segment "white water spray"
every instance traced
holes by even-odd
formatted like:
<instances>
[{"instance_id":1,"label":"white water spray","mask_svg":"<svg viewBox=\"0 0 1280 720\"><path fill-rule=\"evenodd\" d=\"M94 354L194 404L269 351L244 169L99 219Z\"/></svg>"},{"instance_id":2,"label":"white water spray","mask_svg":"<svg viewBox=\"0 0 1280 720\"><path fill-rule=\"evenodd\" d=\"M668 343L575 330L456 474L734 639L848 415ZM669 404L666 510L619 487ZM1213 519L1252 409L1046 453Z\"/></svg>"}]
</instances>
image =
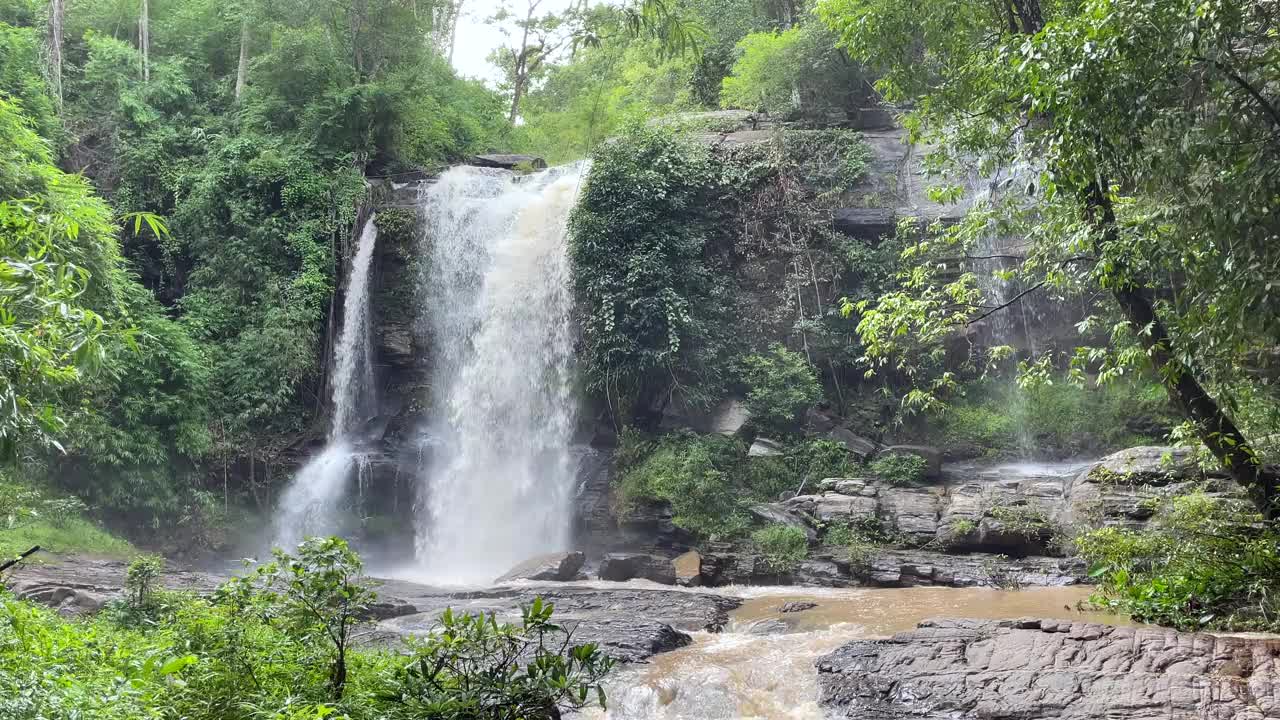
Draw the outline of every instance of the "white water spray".
<instances>
[{"instance_id":1,"label":"white water spray","mask_svg":"<svg viewBox=\"0 0 1280 720\"><path fill-rule=\"evenodd\" d=\"M369 300L370 269L377 238L375 216L371 215L362 229L351 263L343 309L343 324L333 355L334 372L331 383L333 411L329 440L323 451L304 465L281 496L277 512L274 545L290 549L306 536L339 533L344 529L343 505L347 497L350 477L367 461L364 455L356 450L353 438L364 418L372 388L372 359Z\"/></svg>"},{"instance_id":2,"label":"white water spray","mask_svg":"<svg viewBox=\"0 0 1280 720\"><path fill-rule=\"evenodd\" d=\"M578 164L522 177L506 171L466 167L450 169L420 197L428 262L421 277L420 293L434 362L432 419L427 429L434 446L422 480L415 544L418 560L433 581L460 584L487 583L518 562L537 554L566 548L575 468L569 447L574 426L570 272L566 243L566 222L585 168Z\"/></svg>"}]
</instances>

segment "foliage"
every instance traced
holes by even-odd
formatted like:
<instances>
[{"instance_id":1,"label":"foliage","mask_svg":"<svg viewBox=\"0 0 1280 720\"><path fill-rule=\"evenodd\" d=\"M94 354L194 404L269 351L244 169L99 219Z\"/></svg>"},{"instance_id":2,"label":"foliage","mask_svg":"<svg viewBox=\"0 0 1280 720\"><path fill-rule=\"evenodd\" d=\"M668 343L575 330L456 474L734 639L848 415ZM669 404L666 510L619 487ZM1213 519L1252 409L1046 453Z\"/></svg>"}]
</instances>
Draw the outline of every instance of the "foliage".
<instances>
[{"instance_id":1,"label":"foliage","mask_svg":"<svg viewBox=\"0 0 1280 720\"><path fill-rule=\"evenodd\" d=\"M870 463L870 469L877 477L886 481L891 485L900 486L918 484L925 479L928 469L928 462L922 457L915 454L902 452L886 454L878 457Z\"/></svg>"},{"instance_id":2,"label":"foliage","mask_svg":"<svg viewBox=\"0 0 1280 720\"><path fill-rule=\"evenodd\" d=\"M706 406L719 397L726 380L729 324L725 306L726 281L718 267L714 242L718 235L716 204L721 186L719 170L707 146L663 128L633 126L621 137L596 151L592 173L584 185L570 222L575 291L583 312L583 371L590 388L607 396L616 416L647 413L674 379L673 392L690 404Z\"/></svg>"},{"instance_id":3,"label":"foliage","mask_svg":"<svg viewBox=\"0 0 1280 720\"><path fill-rule=\"evenodd\" d=\"M557 718L561 709L576 710L593 703L606 706L601 681L614 664L602 654L594 642L565 649L573 637L569 630L552 622L553 606L539 598L523 611L521 627L498 623L492 615L455 614L447 609L441 616L439 630L412 647L413 660L398 671L384 695L398 704L395 717L415 718L419 717L471 719Z\"/></svg>"},{"instance_id":4,"label":"foliage","mask_svg":"<svg viewBox=\"0 0 1280 720\"><path fill-rule=\"evenodd\" d=\"M758 32L747 35L737 43L737 56L730 75L723 79L720 100L722 107L762 111L785 119L799 117L822 118L828 115L851 113L864 97L866 81L860 69L836 44L834 35L817 20L801 23L780 32Z\"/></svg>"},{"instance_id":5,"label":"foliage","mask_svg":"<svg viewBox=\"0 0 1280 720\"><path fill-rule=\"evenodd\" d=\"M36 545L49 552L86 552L101 556L124 557L134 554L134 550L127 542L113 536L83 517L85 506L79 499L23 483L0 479L0 558L8 559Z\"/></svg>"},{"instance_id":6,"label":"foliage","mask_svg":"<svg viewBox=\"0 0 1280 720\"><path fill-rule=\"evenodd\" d=\"M617 500L619 513L625 515L634 511L644 500L657 499L670 503L675 524L704 537L729 537L742 531L747 525L743 488L736 486L734 470L745 458L745 448L735 439L716 436L701 437L688 434L676 434L660 438L644 458L627 468L617 480Z\"/></svg>"},{"instance_id":7,"label":"foliage","mask_svg":"<svg viewBox=\"0 0 1280 720\"><path fill-rule=\"evenodd\" d=\"M1199 493L1170 498L1161 504L1148 531L1138 532L1116 527L1101 528L1077 537L1079 553L1091 566L1091 574L1102 588L1095 600L1105 606L1131 615L1134 619L1186 629L1247 630L1275 630L1280 624L1275 602L1280 565L1275 536L1259 527L1256 516L1241 501Z\"/></svg>"},{"instance_id":8,"label":"foliage","mask_svg":"<svg viewBox=\"0 0 1280 720\"><path fill-rule=\"evenodd\" d=\"M741 361L743 381L747 388L746 404L754 419L769 427L787 429L794 425L800 413L821 399L821 389L812 367L803 356L779 344L772 344L767 354L754 354L746 357Z\"/></svg>"},{"instance_id":9,"label":"foliage","mask_svg":"<svg viewBox=\"0 0 1280 720\"><path fill-rule=\"evenodd\" d=\"M498 623L491 617L446 613L441 627L400 652L364 647L350 650L347 691L341 700L333 700L330 673L331 645L317 636L319 615L335 611L327 606L305 611L297 603L304 598L342 601L340 583L301 579L302 586L328 588L319 594L279 592L253 581L234 581L208 599L170 593L163 612L143 616L107 612L92 618L73 620L0 593L0 700L0 716L14 720L74 717L121 720L149 717L182 717L194 720L255 720L259 718L378 720L410 720L427 716L479 720L510 720L514 717L548 720L589 701L603 702L598 681L610 664L593 645L575 646L560 639L548 605L539 601L526 610L523 628ZM324 576L350 562L335 542L317 541L311 569Z\"/></svg>"},{"instance_id":10,"label":"foliage","mask_svg":"<svg viewBox=\"0 0 1280 720\"><path fill-rule=\"evenodd\" d=\"M1069 457L1087 453L1101 453L1160 440L1171 423L1167 395L1158 385L1133 381L1120 381L1102 387L1086 388L1067 382L1042 383L1027 387L992 379L964 383L945 404L909 425L912 435L926 437L958 454L978 455L987 453Z\"/></svg>"},{"instance_id":11,"label":"foliage","mask_svg":"<svg viewBox=\"0 0 1280 720\"><path fill-rule=\"evenodd\" d=\"M803 529L788 525L774 524L755 530L751 536L752 541L763 555L762 559L767 568L775 572L787 572L793 569L808 555L808 540Z\"/></svg>"},{"instance_id":12,"label":"foliage","mask_svg":"<svg viewBox=\"0 0 1280 720\"><path fill-rule=\"evenodd\" d=\"M1065 365L1069 357L1078 383L1095 376L1103 384L1136 369L1150 369L1174 396L1199 438L1271 516L1278 483L1231 420L1229 388L1238 383L1258 384L1252 368L1268 364L1265 354L1277 332L1268 269L1277 263L1276 216L1264 209L1280 181L1262 168L1274 167L1280 118L1266 81L1280 69L1274 34L1276 9L1241 0L1220 0L1192 7L1176 0L1094 0L1079 4L1049 4L1023 0L997 5L969 0L930 4L890 0L823 0L819 13L850 51L882 76L876 85L888 100L913 108L904 121L913 139L932 144L927 169L952 175L933 193L936 200L953 201L964 191L955 180L972 169L986 175L1008 167L1013 173L1001 188L975 203L963 222L945 228L935 224L923 242L907 250L913 266L902 277L902 290L859 305L861 338L874 371L903 363L904 344L930 348L1002 307L978 282L979 266L965 260L991 236L1026 238L1003 276L1031 293L1098 298L1095 313L1080 324L1080 347L1027 363L1028 369Z\"/></svg>"},{"instance_id":13,"label":"foliage","mask_svg":"<svg viewBox=\"0 0 1280 720\"><path fill-rule=\"evenodd\" d=\"M867 568L876 551L895 541L890 533L886 532L880 520L873 516L864 516L852 522L831 524L823 529L822 542L824 546L843 549L849 562L855 568Z\"/></svg>"}]
</instances>

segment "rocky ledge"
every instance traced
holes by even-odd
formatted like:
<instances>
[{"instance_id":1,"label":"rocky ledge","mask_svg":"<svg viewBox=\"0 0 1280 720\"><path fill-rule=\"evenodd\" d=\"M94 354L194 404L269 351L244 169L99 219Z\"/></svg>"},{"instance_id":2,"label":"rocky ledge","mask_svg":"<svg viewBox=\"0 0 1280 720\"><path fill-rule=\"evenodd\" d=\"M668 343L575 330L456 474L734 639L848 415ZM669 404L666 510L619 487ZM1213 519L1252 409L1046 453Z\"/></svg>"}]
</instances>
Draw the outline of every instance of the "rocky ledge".
<instances>
[{"instance_id":1,"label":"rocky ledge","mask_svg":"<svg viewBox=\"0 0 1280 720\"><path fill-rule=\"evenodd\" d=\"M861 640L850 643L817 661L822 704L828 716L878 720L898 718L1013 720L1056 718L1064 720L1099 720L1105 717L1144 720L1194 718L1201 720L1254 720L1280 717L1280 640L1191 634L1162 629L1118 627L1061 620L1025 619L1012 621L932 620L887 640Z\"/></svg>"}]
</instances>

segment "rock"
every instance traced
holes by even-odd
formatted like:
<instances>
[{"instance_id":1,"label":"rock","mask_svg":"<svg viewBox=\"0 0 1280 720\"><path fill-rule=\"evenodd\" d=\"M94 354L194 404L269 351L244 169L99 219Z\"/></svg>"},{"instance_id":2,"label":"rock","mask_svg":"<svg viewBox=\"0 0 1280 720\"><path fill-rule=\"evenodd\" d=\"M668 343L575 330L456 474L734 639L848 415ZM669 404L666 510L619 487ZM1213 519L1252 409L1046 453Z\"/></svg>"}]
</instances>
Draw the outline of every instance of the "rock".
<instances>
[{"instance_id":1,"label":"rock","mask_svg":"<svg viewBox=\"0 0 1280 720\"><path fill-rule=\"evenodd\" d=\"M777 441L759 436L753 443L748 450L748 457L770 457L783 455L784 450L783 445Z\"/></svg>"},{"instance_id":2,"label":"rock","mask_svg":"<svg viewBox=\"0 0 1280 720\"><path fill-rule=\"evenodd\" d=\"M68 587L62 585L33 583L19 586L16 593L18 598L42 604L52 608L65 617L75 617L97 613L115 596L109 593L85 588Z\"/></svg>"},{"instance_id":3,"label":"rock","mask_svg":"<svg viewBox=\"0 0 1280 720\"><path fill-rule=\"evenodd\" d=\"M702 557L696 550L691 550L677 557L672 561L677 585L688 587L698 586L702 584Z\"/></svg>"},{"instance_id":4,"label":"rock","mask_svg":"<svg viewBox=\"0 0 1280 720\"><path fill-rule=\"evenodd\" d=\"M851 208L839 208L833 212L832 219L834 229L847 236L868 241L877 244L883 236L892 236L896 233L897 217L896 212L891 208Z\"/></svg>"},{"instance_id":5,"label":"rock","mask_svg":"<svg viewBox=\"0 0 1280 720\"><path fill-rule=\"evenodd\" d=\"M645 579L659 584L672 585L676 583L675 569L670 559L654 555L631 553L610 553L605 556L600 565L598 573L599 579L611 581L625 581L633 579Z\"/></svg>"},{"instance_id":6,"label":"rock","mask_svg":"<svg viewBox=\"0 0 1280 720\"><path fill-rule=\"evenodd\" d=\"M707 423L707 432L724 435L733 435L739 432L750 419L751 415L745 404L741 400L731 398L720 403L712 412Z\"/></svg>"},{"instance_id":7,"label":"rock","mask_svg":"<svg viewBox=\"0 0 1280 720\"><path fill-rule=\"evenodd\" d=\"M927 462L926 477L933 479L941 477L942 471L942 457L940 451L930 446L912 445L897 445L886 448L881 455L906 454L912 454L922 458Z\"/></svg>"},{"instance_id":8,"label":"rock","mask_svg":"<svg viewBox=\"0 0 1280 720\"><path fill-rule=\"evenodd\" d=\"M805 416L805 429L816 434L821 434L828 433L836 427L838 419L832 415L818 408L814 407L807 410Z\"/></svg>"},{"instance_id":9,"label":"rock","mask_svg":"<svg viewBox=\"0 0 1280 720\"><path fill-rule=\"evenodd\" d=\"M413 332L406 324L385 320L380 324L377 334L381 359L391 365L402 368L413 368L418 359L414 349Z\"/></svg>"},{"instance_id":10,"label":"rock","mask_svg":"<svg viewBox=\"0 0 1280 720\"><path fill-rule=\"evenodd\" d=\"M869 584L885 587L906 587L928 585L959 587L976 587L1066 586L1082 583L1086 578L1086 568L1077 560L1032 556L1014 559L985 554L959 555L919 549L876 550L862 565L849 569L855 578Z\"/></svg>"},{"instance_id":11,"label":"rock","mask_svg":"<svg viewBox=\"0 0 1280 720\"><path fill-rule=\"evenodd\" d=\"M1213 496L1229 499L1244 499L1244 494L1234 482L1220 478L1206 478L1196 461L1194 452L1188 448L1145 446L1123 450L1113 454L1077 474L1065 489L1065 501L1058 518L1062 523L1087 527L1115 526L1133 530L1143 530L1163 499L1195 490L1202 490Z\"/></svg>"},{"instance_id":12,"label":"rock","mask_svg":"<svg viewBox=\"0 0 1280 720\"><path fill-rule=\"evenodd\" d=\"M851 454L860 461L866 460L878 450L877 444L869 439L860 436L845 428L838 427L833 429L828 433L828 437L833 440L844 444Z\"/></svg>"},{"instance_id":13,"label":"rock","mask_svg":"<svg viewBox=\"0 0 1280 720\"><path fill-rule=\"evenodd\" d=\"M1257 720L1280 717L1280 668L1273 658L1280 652L1280 641L1180 633L1166 629L1122 628L1064 620L1030 619L1014 621L930 620L889 640L860 640L845 645L816 662L821 703L828 716L867 719L912 718L1021 718L1161 720L1192 717L1204 720Z\"/></svg>"},{"instance_id":14,"label":"rock","mask_svg":"<svg viewBox=\"0 0 1280 720\"><path fill-rule=\"evenodd\" d=\"M786 633L789 629L786 623L779 619L771 618L756 620L751 622L744 628L746 632L751 635L773 635Z\"/></svg>"},{"instance_id":15,"label":"rock","mask_svg":"<svg viewBox=\"0 0 1280 720\"><path fill-rule=\"evenodd\" d=\"M943 505L942 498L931 488L905 488L885 487L879 491L879 514L884 520L884 524L909 540L911 544L924 544L934 539L938 533L938 521Z\"/></svg>"},{"instance_id":16,"label":"rock","mask_svg":"<svg viewBox=\"0 0 1280 720\"><path fill-rule=\"evenodd\" d=\"M823 522L851 522L866 517L875 517L879 504L875 497L845 495L833 492L824 492L820 495L799 496L784 503L785 507L794 511L807 512Z\"/></svg>"},{"instance_id":17,"label":"rock","mask_svg":"<svg viewBox=\"0 0 1280 720\"><path fill-rule=\"evenodd\" d=\"M781 613L796 613L806 611L818 607L818 603L806 601L789 601L782 604L777 610Z\"/></svg>"},{"instance_id":18,"label":"rock","mask_svg":"<svg viewBox=\"0 0 1280 720\"><path fill-rule=\"evenodd\" d=\"M694 548L697 539L686 530L673 523L673 512L668 502L657 500L636 503L624 517L618 519L618 547L639 551L652 551L658 554L671 555L681 553Z\"/></svg>"},{"instance_id":19,"label":"rock","mask_svg":"<svg viewBox=\"0 0 1280 720\"><path fill-rule=\"evenodd\" d=\"M531 558L519 564L495 580L498 583L520 580L547 581L568 581L574 578L585 561L585 554L579 551L551 553Z\"/></svg>"},{"instance_id":20,"label":"rock","mask_svg":"<svg viewBox=\"0 0 1280 720\"><path fill-rule=\"evenodd\" d=\"M469 164L481 167L498 168L502 169L513 170L520 166L526 166L536 169L544 169L548 166L545 160L537 156L514 154L485 154L472 156L469 160Z\"/></svg>"},{"instance_id":21,"label":"rock","mask_svg":"<svg viewBox=\"0 0 1280 720\"><path fill-rule=\"evenodd\" d=\"M1198 465L1195 450L1187 447L1141 446L1118 451L1104 458L1086 472L1096 482L1105 482L1160 485L1200 478L1204 475Z\"/></svg>"},{"instance_id":22,"label":"rock","mask_svg":"<svg viewBox=\"0 0 1280 720\"><path fill-rule=\"evenodd\" d=\"M801 516L792 512L790 507L775 503L754 505L749 509L754 519L766 524L779 524L800 529L805 532L809 542L813 543L817 538L817 530Z\"/></svg>"}]
</instances>

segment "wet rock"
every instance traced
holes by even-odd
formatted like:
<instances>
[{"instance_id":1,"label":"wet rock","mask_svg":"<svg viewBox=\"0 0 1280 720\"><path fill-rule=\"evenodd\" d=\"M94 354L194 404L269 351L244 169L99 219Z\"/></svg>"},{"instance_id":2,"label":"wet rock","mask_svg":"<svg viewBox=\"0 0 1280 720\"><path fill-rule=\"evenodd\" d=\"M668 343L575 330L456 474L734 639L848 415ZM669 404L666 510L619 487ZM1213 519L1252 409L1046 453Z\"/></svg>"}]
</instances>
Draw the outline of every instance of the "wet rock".
<instances>
[{"instance_id":1,"label":"wet rock","mask_svg":"<svg viewBox=\"0 0 1280 720\"><path fill-rule=\"evenodd\" d=\"M930 446L914 445L897 445L886 448L881 455L910 454L923 458L926 462L926 477L933 479L940 477L942 473L942 456L939 450Z\"/></svg>"},{"instance_id":2,"label":"wet rock","mask_svg":"<svg viewBox=\"0 0 1280 720\"><path fill-rule=\"evenodd\" d=\"M748 634L755 635L773 635L786 633L789 629L786 623L778 619L761 619L749 623L744 629Z\"/></svg>"},{"instance_id":3,"label":"wet rock","mask_svg":"<svg viewBox=\"0 0 1280 720\"><path fill-rule=\"evenodd\" d=\"M1221 637L1159 629L1120 628L1065 620L1029 619L1014 621L932 620L888 640L860 640L848 644L817 661L821 703L829 716L877 720L892 718L1024 718L1160 720L1189 717L1204 720L1253 720L1280 717L1280 667L1273 658L1280 653L1280 641Z\"/></svg>"},{"instance_id":4,"label":"wet rock","mask_svg":"<svg viewBox=\"0 0 1280 720\"><path fill-rule=\"evenodd\" d=\"M753 442L748 451L748 457L769 457L782 455L784 451L783 445L779 442L768 438L760 437Z\"/></svg>"},{"instance_id":5,"label":"wet rock","mask_svg":"<svg viewBox=\"0 0 1280 720\"><path fill-rule=\"evenodd\" d=\"M664 557L647 554L623 553L610 553L605 556L600 565L598 575L601 580L614 581L625 581L633 579L644 579L661 584L672 585L676 583L675 569L671 560Z\"/></svg>"},{"instance_id":6,"label":"wet rock","mask_svg":"<svg viewBox=\"0 0 1280 720\"><path fill-rule=\"evenodd\" d=\"M530 167L534 169L544 169L548 166L544 159L536 156L515 154L486 154L472 156L469 160L469 164L481 167L497 168L511 170L524 166Z\"/></svg>"},{"instance_id":7,"label":"wet rock","mask_svg":"<svg viewBox=\"0 0 1280 720\"><path fill-rule=\"evenodd\" d=\"M97 613L111 600L118 596L119 592L112 592L54 584L34 583L21 584L15 588L17 597L44 605L53 609L65 617L75 617Z\"/></svg>"},{"instance_id":8,"label":"wet rock","mask_svg":"<svg viewBox=\"0 0 1280 720\"><path fill-rule=\"evenodd\" d=\"M858 435L844 427L839 427L832 429L827 436L832 440L842 443L857 460L862 461L877 453L878 446L874 441Z\"/></svg>"},{"instance_id":9,"label":"wet rock","mask_svg":"<svg viewBox=\"0 0 1280 720\"><path fill-rule=\"evenodd\" d=\"M638 503L623 517L618 519L618 547L636 551L651 551L661 554L678 554L694 548L697 539L686 530L674 524L672 510L669 503L659 500L652 500Z\"/></svg>"},{"instance_id":10,"label":"wet rock","mask_svg":"<svg viewBox=\"0 0 1280 720\"><path fill-rule=\"evenodd\" d=\"M586 561L584 553L578 551L551 553L534 557L522 562L494 581L498 583L520 580L549 581L568 581L573 579Z\"/></svg>"},{"instance_id":11,"label":"wet rock","mask_svg":"<svg viewBox=\"0 0 1280 720\"><path fill-rule=\"evenodd\" d=\"M1035 556L1012 558L989 554L958 555L927 550L892 549L875 551L866 561L850 569L852 576L863 583L883 587L905 587L935 585L957 587L980 587L1067 586L1086 581L1086 568L1078 560Z\"/></svg>"},{"instance_id":12,"label":"wet rock","mask_svg":"<svg viewBox=\"0 0 1280 720\"><path fill-rule=\"evenodd\" d=\"M698 586L702 584L703 563L701 553L691 550L675 558L672 562L677 585L688 587Z\"/></svg>"},{"instance_id":13,"label":"wet rock","mask_svg":"<svg viewBox=\"0 0 1280 720\"><path fill-rule=\"evenodd\" d=\"M1159 485L1200 478L1203 474L1198 465L1194 448L1165 446L1140 446L1119 451L1104 458L1087 471L1095 481L1110 481L1119 483Z\"/></svg>"},{"instance_id":14,"label":"wet rock","mask_svg":"<svg viewBox=\"0 0 1280 720\"><path fill-rule=\"evenodd\" d=\"M782 604L777 610L781 613L796 613L806 611L818 607L818 603L805 601L789 601Z\"/></svg>"}]
</instances>

